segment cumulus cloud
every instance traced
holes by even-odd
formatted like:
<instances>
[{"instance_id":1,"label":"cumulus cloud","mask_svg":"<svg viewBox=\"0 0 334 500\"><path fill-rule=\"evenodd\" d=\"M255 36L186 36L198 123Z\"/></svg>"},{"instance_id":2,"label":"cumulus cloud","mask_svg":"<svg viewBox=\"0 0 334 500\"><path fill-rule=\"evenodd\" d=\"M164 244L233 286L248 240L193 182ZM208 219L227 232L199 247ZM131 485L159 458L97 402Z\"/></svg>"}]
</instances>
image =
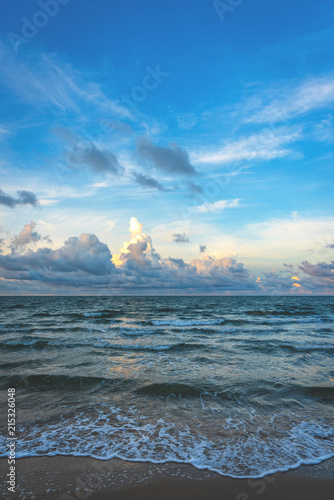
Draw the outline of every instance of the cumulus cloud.
<instances>
[{"instance_id":1,"label":"cumulus cloud","mask_svg":"<svg viewBox=\"0 0 334 500\"><path fill-rule=\"evenodd\" d=\"M41 235L35 231L34 230L36 226L35 222L31 221L30 224L28 224L24 225L24 229L21 231L19 235L13 238L12 242L11 247L13 251L17 248L20 248L25 246L30 243L34 243L40 241L41 239Z\"/></svg>"},{"instance_id":2,"label":"cumulus cloud","mask_svg":"<svg viewBox=\"0 0 334 500\"><path fill-rule=\"evenodd\" d=\"M102 290L112 293L227 293L257 293L260 289L255 279L242 263L230 258L219 258L209 256L189 262L171 257L164 258L155 250L151 237L143 232L143 226L134 216L129 224L130 239L125 242L117 254L112 255L107 245L101 242L96 235L83 233L78 237L69 237L61 248L55 250L45 247L34 251L30 249L22 254L14 253L0 256L0 264L2 291L7 283L10 290L14 279L19 283L28 283L31 291L33 282L40 288L37 283L52 285L55 291L69 286L73 292ZM28 225L21 237L22 242L31 239L38 239L37 235L33 236L34 226Z\"/></svg>"},{"instance_id":3,"label":"cumulus cloud","mask_svg":"<svg viewBox=\"0 0 334 500\"><path fill-rule=\"evenodd\" d=\"M174 292L181 293L186 291L190 293L223 293L230 291L237 293L242 291L246 293L259 290L258 284L249 271L245 269L242 263L238 263L235 259L225 258L220 259L210 256L187 263L182 259L177 259L170 257L164 258L154 249L151 237L142 231L142 225L133 217L130 222L131 239L124 244L119 253L113 255L112 260L116 267L122 282L122 287L126 289L150 292L165 293Z\"/></svg>"},{"instance_id":4,"label":"cumulus cloud","mask_svg":"<svg viewBox=\"0 0 334 500\"><path fill-rule=\"evenodd\" d=\"M137 183L146 188L151 188L156 189L160 191L165 191L165 188L155 179L149 176L146 176L140 173L136 172L132 175Z\"/></svg>"},{"instance_id":5,"label":"cumulus cloud","mask_svg":"<svg viewBox=\"0 0 334 500\"><path fill-rule=\"evenodd\" d=\"M21 250L26 248L27 245L36 243L43 240L52 245L52 241L49 236L42 237L36 230L35 232L36 223L31 220L30 224L26 224L23 229L18 236L14 236L11 241L10 248L13 253L17 251L21 251Z\"/></svg>"},{"instance_id":6,"label":"cumulus cloud","mask_svg":"<svg viewBox=\"0 0 334 500\"><path fill-rule=\"evenodd\" d=\"M72 237L65 241L64 245L56 251L46 247L41 248L36 251L29 250L22 255L13 254L11 255L0 255L0 267L2 270L2 278L9 279L48 282L62 285L66 284L76 287L86 284L97 283L109 283L110 279L105 277L111 274L114 267L111 261L111 254L108 246L100 242L98 238L94 235L82 233L79 237Z\"/></svg>"},{"instance_id":7,"label":"cumulus cloud","mask_svg":"<svg viewBox=\"0 0 334 500\"><path fill-rule=\"evenodd\" d=\"M287 294L332 294L334 291L334 261L328 263L324 262L311 263L305 259L301 264L296 266L283 264L283 269L278 271L272 271L263 273L263 277L258 283L265 293L269 293L274 295Z\"/></svg>"},{"instance_id":8,"label":"cumulus cloud","mask_svg":"<svg viewBox=\"0 0 334 500\"><path fill-rule=\"evenodd\" d=\"M185 233L181 234L179 233L175 233L173 234L174 242L179 243L189 243L190 241L190 240Z\"/></svg>"},{"instance_id":9,"label":"cumulus cloud","mask_svg":"<svg viewBox=\"0 0 334 500\"><path fill-rule=\"evenodd\" d=\"M2 292L13 290L13 282L17 282L16 289L50 293L50 285L55 293L71 290L71 293L96 293L191 294L278 294L332 293L334 289L334 261L311 263L305 260L298 266L288 265L282 266L282 270L265 272L261 278L256 278L244 265L235 258L213 255L202 256L187 263L182 258L162 257L154 247L151 236L143 232L143 224L132 216L129 226L130 238L123 245L119 252L112 255L108 246L99 240L96 235L84 233L67 239L61 247L55 250L45 247L35 250L25 250L27 244L41 242L41 236L36 232L34 221L26 225L20 235L15 237L16 243L23 251L0 255L0 277ZM206 245L200 245L200 253L205 253ZM184 234L180 234L182 240L188 237Z\"/></svg>"},{"instance_id":10,"label":"cumulus cloud","mask_svg":"<svg viewBox=\"0 0 334 500\"><path fill-rule=\"evenodd\" d=\"M154 145L148 137L140 137L137 142L137 152L142 159L146 161L157 169L172 173L187 175L195 175L196 173L195 169L190 163L188 154L175 143L171 143L169 147L162 147Z\"/></svg>"},{"instance_id":11,"label":"cumulus cloud","mask_svg":"<svg viewBox=\"0 0 334 500\"><path fill-rule=\"evenodd\" d=\"M34 207L38 205L38 200L35 194L29 191L23 190L17 191L17 196L16 198L4 192L0 188L0 204L4 205L8 207L13 208L20 205L30 205L34 206Z\"/></svg>"},{"instance_id":12,"label":"cumulus cloud","mask_svg":"<svg viewBox=\"0 0 334 500\"><path fill-rule=\"evenodd\" d=\"M239 206L239 199L234 199L230 200L222 200L212 203L205 203L201 205L194 207L192 207L192 211L201 213L218 212L226 208L235 207Z\"/></svg>"},{"instance_id":13,"label":"cumulus cloud","mask_svg":"<svg viewBox=\"0 0 334 500\"><path fill-rule=\"evenodd\" d=\"M114 254L112 258L113 263L118 267L120 267L124 265L134 270L137 268L152 267L153 263L157 264L161 258L154 249L152 243L151 237L142 232L143 226L134 216L130 220L129 231L131 235L131 239L123 244L123 246L118 254Z\"/></svg>"},{"instance_id":14,"label":"cumulus cloud","mask_svg":"<svg viewBox=\"0 0 334 500\"><path fill-rule=\"evenodd\" d=\"M307 260L302 262L300 266L297 267L301 270L308 275L316 277L320 277L327 278L334 281L334 261L328 263L322 262L314 264L309 263Z\"/></svg>"}]
</instances>

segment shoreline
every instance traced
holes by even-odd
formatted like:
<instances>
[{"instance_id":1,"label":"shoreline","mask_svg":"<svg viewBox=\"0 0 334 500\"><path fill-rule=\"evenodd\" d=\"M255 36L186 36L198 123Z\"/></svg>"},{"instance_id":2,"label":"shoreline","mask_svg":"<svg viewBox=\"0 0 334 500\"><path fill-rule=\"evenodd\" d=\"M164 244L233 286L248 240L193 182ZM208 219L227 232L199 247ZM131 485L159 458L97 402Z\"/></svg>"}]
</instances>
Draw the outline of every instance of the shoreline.
<instances>
[{"instance_id":1,"label":"shoreline","mask_svg":"<svg viewBox=\"0 0 334 500\"><path fill-rule=\"evenodd\" d=\"M263 500L315 500L319 498L326 500L332 498L334 487L334 457L316 465L303 465L294 470L272 474L259 479L236 479L206 470L200 470L189 464L172 463L156 464L148 462L130 462L119 459L101 460L88 457L68 456L19 458L16 462L16 493L7 492L4 479L1 483L1 498L10 498L22 500L68 500L72 499L111 500L142 500L169 499L198 500L206 498L214 500L252 500L257 497ZM3 479L8 471L7 458L0 458L0 465Z\"/></svg>"}]
</instances>

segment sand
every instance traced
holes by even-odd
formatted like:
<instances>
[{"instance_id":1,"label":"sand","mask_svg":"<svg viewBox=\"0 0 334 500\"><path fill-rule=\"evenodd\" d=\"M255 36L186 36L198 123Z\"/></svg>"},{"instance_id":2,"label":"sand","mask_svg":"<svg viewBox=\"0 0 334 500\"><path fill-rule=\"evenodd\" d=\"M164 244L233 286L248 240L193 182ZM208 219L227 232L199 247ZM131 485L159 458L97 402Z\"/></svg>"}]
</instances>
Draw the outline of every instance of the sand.
<instances>
[{"instance_id":1,"label":"sand","mask_svg":"<svg viewBox=\"0 0 334 500\"><path fill-rule=\"evenodd\" d=\"M334 458L316 466L305 466L286 473L281 473L254 480L228 478L208 471L200 471L190 465L173 463L164 464L136 463L115 459L103 461L85 457L57 457L33 457L16 460L16 493L8 492L3 479L1 485L1 499L54 500L71 500L75 499L86 500L152 500L200 500L204 499L221 500L332 500L334 496ZM0 459L1 477L5 478L8 471L7 459Z\"/></svg>"}]
</instances>

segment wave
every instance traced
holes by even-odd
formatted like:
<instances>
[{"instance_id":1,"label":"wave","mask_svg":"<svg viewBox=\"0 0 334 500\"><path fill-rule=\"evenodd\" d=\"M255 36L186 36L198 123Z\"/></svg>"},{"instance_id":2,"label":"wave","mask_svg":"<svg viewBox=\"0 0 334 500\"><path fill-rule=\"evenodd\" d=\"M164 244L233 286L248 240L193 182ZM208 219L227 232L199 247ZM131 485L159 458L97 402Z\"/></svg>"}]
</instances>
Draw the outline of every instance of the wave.
<instances>
[{"instance_id":1,"label":"wave","mask_svg":"<svg viewBox=\"0 0 334 500\"><path fill-rule=\"evenodd\" d=\"M156 308L156 311L161 312L175 312L176 309L174 308L163 307L161 308Z\"/></svg>"},{"instance_id":2,"label":"wave","mask_svg":"<svg viewBox=\"0 0 334 500\"><path fill-rule=\"evenodd\" d=\"M135 411L127 412L113 406L108 414L98 411L96 417L78 412L73 426L73 416L63 416L61 423L39 424L28 428L22 425L17 450L17 457L36 456L46 455L51 456L59 455L90 456L97 459L104 460L115 458L131 461L158 463L174 462L190 464L200 469L210 470L226 476L238 478L257 478L278 472L296 468L302 464L315 464L334 456L333 428L326 424L321 424L313 420L294 422L287 418L285 427L275 424L275 420L270 424L266 422L266 428L254 426L249 428L250 422L243 419L234 421L230 418L217 421L212 433L207 435L196 420L191 422L191 414L183 425L166 415L152 416L149 420L143 419ZM0 438L0 456L6 456L7 451L5 438ZM239 432L244 428L248 428L247 432Z\"/></svg>"},{"instance_id":3,"label":"wave","mask_svg":"<svg viewBox=\"0 0 334 500\"><path fill-rule=\"evenodd\" d=\"M69 313L65 314L65 318L79 319L90 319L94 320L114 318L114 317L126 315L125 311L121 309L113 309L115 310L109 309L104 309L106 310L97 311L83 312L73 313Z\"/></svg>"},{"instance_id":4,"label":"wave","mask_svg":"<svg viewBox=\"0 0 334 500\"><path fill-rule=\"evenodd\" d=\"M334 346L333 344L317 342L305 342L303 341L299 342L296 341L292 342L286 342L281 344L280 347L287 349L290 349L296 351L306 351L304 352L311 351L332 351L334 350Z\"/></svg>"},{"instance_id":5,"label":"wave","mask_svg":"<svg viewBox=\"0 0 334 500\"><path fill-rule=\"evenodd\" d=\"M166 382L164 383L156 383L147 385L136 389L135 393L142 394L152 396L161 396L194 397L198 397L204 392L200 388L190 385L182 383L171 383Z\"/></svg>"},{"instance_id":6,"label":"wave","mask_svg":"<svg viewBox=\"0 0 334 500\"><path fill-rule=\"evenodd\" d=\"M307 309L308 310L298 309L298 308L293 311L289 310L290 311L284 310L285 311L275 310L252 310L246 311L243 313L252 316L291 316L314 315L314 312Z\"/></svg>"},{"instance_id":7,"label":"wave","mask_svg":"<svg viewBox=\"0 0 334 500\"><path fill-rule=\"evenodd\" d=\"M3 350L15 351L25 349L38 349L55 348L72 349L80 347L81 348L85 347L89 348L93 347L97 348L114 350L137 351L181 351L197 349L206 349L207 347L202 344L196 343L192 343L180 342L168 344L124 344L114 343L103 340L73 341L69 341L66 339L59 339L58 341L54 341L46 339L38 339L34 338L29 340L23 341L0 342L0 348Z\"/></svg>"},{"instance_id":8,"label":"wave","mask_svg":"<svg viewBox=\"0 0 334 500\"><path fill-rule=\"evenodd\" d=\"M73 390L84 389L86 390L90 388L99 386L100 389L105 388L109 390L123 390L133 384L133 380L128 379L116 378L111 379L102 377L57 375L38 374L40 375L16 375L7 377L3 376L0 377L0 384L6 387L10 386L17 387L28 387L31 389L36 389L45 391L48 390L66 389L66 391Z\"/></svg>"},{"instance_id":9,"label":"wave","mask_svg":"<svg viewBox=\"0 0 334 500\"><path fill-rule=\"evenodd\" d=\"M199 326L214 325L218 325L222 324L226 321L224 320L206 320L203 319L199 320L161 320L151 321L152 325L159 326L182 326L180 327L189 326Z\"/></svg>"}]
</instances>

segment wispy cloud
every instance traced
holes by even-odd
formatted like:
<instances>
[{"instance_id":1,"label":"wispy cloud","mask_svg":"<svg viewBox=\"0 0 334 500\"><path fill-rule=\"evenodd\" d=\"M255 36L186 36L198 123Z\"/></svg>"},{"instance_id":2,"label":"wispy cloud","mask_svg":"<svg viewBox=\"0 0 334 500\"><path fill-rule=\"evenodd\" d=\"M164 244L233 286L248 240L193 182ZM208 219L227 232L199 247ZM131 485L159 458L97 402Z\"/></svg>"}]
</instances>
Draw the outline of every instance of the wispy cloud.
<instances>
[{"instance_id":1,"label":"wispy cloud","mask_svg":"<svg viewBox=\"0 0 334 500\"><path fill-rule=\"evenodd\" d=\"M297 128L282 127L275 130L269 129L256 134L251 135L247 137L243 137L235 141L225 141L224 146L220 148L212 148L212 150L193 153L192 158L194 163L200 163L221 164L240 161L263 160L269 160L294 155L294 151L290 149L286 149L284 145L297 140L301 134L301 130Z\"/></svg>"},{"instance_id":2,"label":"wispy cloud","mask_svg":"<svg viewBox=\"0 0 334 500\"><path fill-rule=\"evenodd\" d=\"M74 112L81 115L85 108L90 106L101 111L108 112L122 118L132 118L129 110L106 96L98 83L92 81L85 75L68 64L63 63L55 54L38 53L30 55L26 60L14 55L4 43L0 42L0 80L23 101L33 106L34 109L47 107L57 112Z\"/></svg>"},{"instance_id":3,"label":"wispy cloud","mask_svg":"<svg viewBox=\"0 0 334 500\"><path fill-rule=\"evenodd\" d=\"M250 115L245 120L246 122L259 123L276 123L288 120L308 113L315 110L325 107L334 102L334 76L330 76L322 78L313 78L291 88L291 82L282 88L268 91L265 96L253 99L249 106L254 109L249 109Z\"/></svg>"},{"instance_id":4,"label":"wispy cloud","mask_svg":"<svg viewBox=\"0 0 334 500\"><path fill-rule=\"evenodd\" d=\"M213 203L205 203L201 205L192 208L193 211L201 213L210 213L219 212L226 208L236 207L239 206L239 199L234 199L232 200L223 200L217 201Z\"/></svg>"}]
</instances>

